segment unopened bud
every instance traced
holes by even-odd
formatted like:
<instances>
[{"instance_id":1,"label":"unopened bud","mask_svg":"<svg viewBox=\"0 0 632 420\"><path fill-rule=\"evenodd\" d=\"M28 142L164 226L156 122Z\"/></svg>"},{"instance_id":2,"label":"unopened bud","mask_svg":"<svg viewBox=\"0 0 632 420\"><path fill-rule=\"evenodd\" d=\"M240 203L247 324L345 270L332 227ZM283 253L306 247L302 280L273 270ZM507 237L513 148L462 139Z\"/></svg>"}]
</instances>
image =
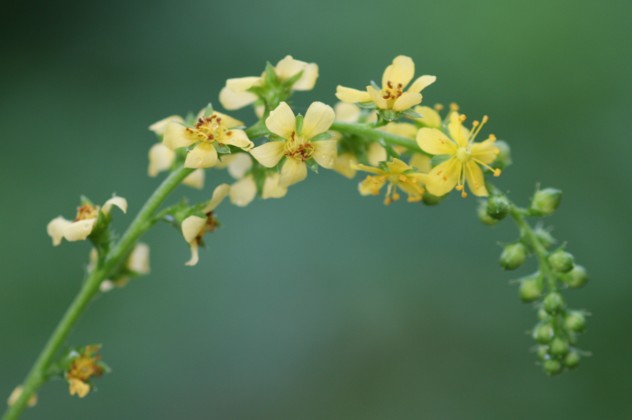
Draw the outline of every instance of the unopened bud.
<instances>
[{"instance_id":1,"label":"unopened bud","mask_svg":"<svg viewBox=\"0 0 632 420\"><path fill-rule=\"evenodd\" d=\"M504 219L507 215L510 208L510 204L507 198L501 195L494 195L489 198L487 202L487 214L492 218L496 220L500 220Z\"/></svg>"},{"instance_id":2,"label":"unopened bud","mask_svg":"<svg viewBox=\"0 0 632 420\"><path fill-rule=\"evenodd\" d=\"M541 226L537 226L534 230L534 234L541 244L546 248L548 248L555 244L556 242L555 238L551 235L550 231L546 229Z\"/></svg>"},{"instance_id":3,"label":"unopened bud","mask_svg":"<svg viewBox=\"0 0 632 420\"><path fill-rule=\"evenodd\" d=\"M495 225L498 221L490 216L487 211L487 201L481 201L477 210L477 215L479 219L483 224L491 226L491 225Z\"/></svg>"},{"instance_id":4,"label":"unopened bud","mask_svg":"<svg viewBox=\"0 0 632 420\"><path fill-rule=\"evenodd\" d=\"M569 368L571 369L575 368L579 365L581 358L581 357L577 351L572 351L568 353L564 359L564 365Z\"/></svg>"},{"instance_id":5,"label":"unopened bud","mask_svg":"<svg viewBox=\"0 0 632 420\"><path fill-rule=\"evenodd\" d=\"M564 323L565 327L569 330L575 332L583 332L586 326L586 321L585 317L583 313L578 311L572 311L565 316Z\"/></svg>"},{"instance_id":6,"label":"unopened bud","mask_svg":"<svg viewBox=\"0 0 632 420\"><path fill-rule=\"evenodd\" d=\"M538 345L536 352L539 359L543 361L546 360L550 359L551 357L549 353L549 346L545 345L540 345L539 347Z\"/></svg>"},{"instance_id":7,"label":"unopened bud","mask_svg":"<svg viewBox=\"0 0 632 420\"><path fill-rule=\"evenodd\" d=\"M523 302L530 302L534 301L538 299L542 296L543 290L542 278L537 275L532 277L528 277L521 280L520 287L520 297Z\"/></svg>"},{"instance_id":8,"label":"unopened bud","mask_svg":"<svg viewBox=\"0 0 632 420\"><path fill-rule=\"evenodd\" d=\"M522 265L526 261L527 252L526 247L521 243L516 243L505 246L501 254L500 259L500 265L506 270L512 270L516 269Z\"/></svg>"},{"instance_id":9,"label":"unopened bud","mask_svg":"<svg viewBox=\"0 0 632 420\"><path fill-rule=\"evenodd\" d=\"M559 293L554 292L546 296L543 302L543 306L547 313L551 314L555 314L564 308L564 303L562 297Z\"/></svg>"},{"instance_id":10,"label":"unopened bud","mask_svg":"<svg viewBox=\"0 0 632 420\"><path fill-rule=\"evenodd\" d=\"M503 169L508 166L512 163L510 146L504 141L499 140L493 144L498 148L499 152L493 164L493 166L498 168Z\"/></svg>"},{"instance_id":11,"label":"unopened bud","mask_svg":"<svg viewBox=\"0 0 632 420\"><path fill-rule=\"evenodd\" d=\"M574 266L574 260L573 255L569 253L562 250L557 250L551 254L548 258L549 263L554 271L562 273L566 273L572 270Z\"/></svg>"},{"instance_id":12,"label":"unopened bud","mask_svg":"<svg viewBox=\"0 0 632 420\"><path fill-rule=\"evenodd\" d=\"M423 203L428 206L434 206L438 204L443 200L444 196L440 197L433 195L426 191L423 195L422 198Z\"/></svg>"},{"instance_id":13,"label":"unopened bud","mask_svg":"<svg viewBox=\"0 0 632 420\"><path fill-rule=\"evenodd\" d=\"M577 265L575 265L572 270L562 277L562 281L570 287L574 288L578 288L583 286L587 283L588 279L587 273L584 267Z\"/></svg>"},{"instance_id":14,"label":"unopened bud","mask_svg":"<svg viewBox=\"0 0 632 420\"><path fill-rule=\"evenodd\" d=\"M558 360L554 359L550 359L543 362L543 368L546 374L551 375L551 376L556 375L562 372L563 367L562 365Z\"/></svg>"},{"instance_id":15,"label":"unopened bud","mask_svg":"<svg viewBox=\"0 0 632 420\"><path fill-rule=\"evenodd\" d=\"M538 343L543 344L547 344L553 339L554 335L554 329L550 324L546 323L541 323L536 326L533 331L533 337Z\"/></svg>"},{"instance_id":16,"label":"unopened bud","mask_svg":"<svg viewBox=\"0 0 632 420\"><path fill-rule=\"evenodd\" d=\"M552 355L557 356L562 356L569 352L569 345L567 341L561 338L557 337L556 336L551 343L550 347L550 351Z\"/></svg>"},{"instance_id":17,"label":"unopened bud","mask_svg":"<svg viewBox=\"0 0 632 420\"><path fill-rule=\"evenodd\" d=\"M562 191L554 188L547 188L542 190L538 190L533 197L530 210L533 215L540 216L547 216L553 214L561 202Z\"/></svg>"}]
</instances>

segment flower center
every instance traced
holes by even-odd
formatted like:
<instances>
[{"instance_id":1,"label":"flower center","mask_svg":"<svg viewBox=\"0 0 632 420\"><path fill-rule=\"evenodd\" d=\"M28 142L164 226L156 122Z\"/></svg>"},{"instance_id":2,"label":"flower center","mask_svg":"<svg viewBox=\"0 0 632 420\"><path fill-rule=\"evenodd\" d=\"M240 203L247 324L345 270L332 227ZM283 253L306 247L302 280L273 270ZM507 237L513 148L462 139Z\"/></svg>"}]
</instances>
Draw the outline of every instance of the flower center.
<instances>
[{"instance_id":1,"label":"flower center","mask_svg":"<svg viewBox=\"0 0 632 420\"><path fill-rule=\"evenodd\" d=\"M222 122L222 118L214 114L207 117L201 117L197 120L194 128L187 128L187 132L196 138L200 141L211 143L217 141L221 143L224 138L229 137L234 133L226 128Z\"/></svg>"},{"instance_id":2,"label":"flower center","mask_svg":"<svg viewBox=\"0 0 632 420\"><path fill-rule=\"evenodd\" d=\"M470 159L471 155L469 148L465 147L459 147L457 150L456 154L457 160L458 158L461 162L465 162Z\"/></svg>"},{"instance_id":3,"label":"flower center","mask_svg":"<svg viewBox=\"0 0 632 420\"><path fill-rule=\"evenodd\" d=\"M98 217L98 208L99 207L87 204L85 204L77 208L77 213L74 221L93 219Z\"/></svg>"},{"instance_id":4,"label":"flower center","mask_svg":"<svg viewBox=\"0 0 632 420\"><path fill-rule=\"evenodd\" d=\"M297 137L295 132L292 132L290 139L286 142L284 154L287 158L303 161L309 160L312 156L314 151L314 147L312 143L301 137Z\"/></svg>"},{"instance_id":5,"label":"flower center","mask_svg":"<svg viewBox=\"0 0 632 420\"><path fill-rule=\"evenodd\" d=\"M403 87L402 83L395 84L391 81L387 81L386 86L383 87L382 94L382 98L388 100L395 100L401 96L403 92Z\"/></svg>"}]
</instances>

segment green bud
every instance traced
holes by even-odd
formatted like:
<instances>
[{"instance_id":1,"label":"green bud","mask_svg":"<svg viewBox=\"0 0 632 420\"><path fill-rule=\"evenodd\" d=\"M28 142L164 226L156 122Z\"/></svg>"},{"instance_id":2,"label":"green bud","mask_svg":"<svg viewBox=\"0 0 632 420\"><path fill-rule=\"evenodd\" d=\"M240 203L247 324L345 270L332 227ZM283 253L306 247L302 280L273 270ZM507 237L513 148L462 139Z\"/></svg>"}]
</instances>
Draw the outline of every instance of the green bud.
<instances>
[{"instance_id":1,"label":"green bud","mask_svg":"<svg viewBox=\"0 0 632 420\"><path fill-rule=\"evenodd\" d=\"M572 270L574 266L574 259L572 254L562 250L558 250L549 255L548 260L551 267L554 271L562 273L566 273Z\"/></svg>"},{"instance_id":2,"label":"green bud","mask_svg":"<svg viewBox=\"0 0 632 420\"><path fill-rule=\"evenodd\" d=\"M556 375L562 372L563 367L562 365L558 360L554 359L550 359L543 362L543 368L546 374L551 375L551 376Z\"/></svg>"},{"instance_id":3,"label":"green bud","mask_svg":"<svg viewBox=\"0 0 632 420\"><path fill-rule=\"evenodd\" d=\"M550 314L555 314L564 308L564 303L562 297L559 293L554 292L546 296L543 302L543 306L546 312Z\"/></svg>"},{"instance_id":4,"label":"green bud","mask_svg":"<svg viewBox=\"0 0 632 420\"><path fill-rule=\"evenodd\" d=\"M552 188L547 188L542 190L538 190L533 197L530 210L533 215L540 216L547 216L553 214L561 202L562 191Z\"/></svg>"},{"instance_id":5,"label":"green bud","mask_svg":"<svg viewBox=\"0 0 632 420\"><path fill-rule=\"evenodd\" d=\"M522 265L526 261L527 252L526 247L521 243L516 243L505 246L501 254L500 259L500 265L506 270L512 270L516 269Z\"/></svg>"},{"instance_id":6,"label":"green bud","mask_svg":"<svg viewBox=\"0 0 632 420\"><path fill-rule=\"evenodd\" d=\"M556 243L555 238L551 235L550 231L546 229L541 226L537 226L534 230L534 234L539 241L545 248L549 248Z\"/></svg>"},{"instance_id":7,"label":"green bud","mask_svg":"<svg viewBox=\"0 0 632 420\"><path fill-rule=\"evenodd\" d=\"M538 299L542 296L543 290L542 278L536 275L532 277L528 277L521 280L520 287L520 297L523 302L530 302L534 301Z\"/></svg>"},{"instance_id":8,"label":"green bud","mask_svg":"<svg viewBox=\"0 0 632 420\"><path fill-rule=\"evenodd\" d=\"M565 340L561 338L557 337L556 336L551 343L550 347L550 351L552 355L557 356L562 356L568 353L569 349L569 343Z\"/></svg>"},{"instance_id":9,"label":"green bud","mask_svg":"<svg viewBox=\"0 0 632 420\"><path fill-rule=\"evenodd\" d=\"M543 321L547 321L551 318L550 314L547 313L543 307L539 307L537 315L539 320Z\"/></svg>"},{"instance_id":10,"label":"green bud","mask_svg":"<svg viewBox=\"0 0 632 420\"><path fill-rule=\"evenodd\" d=\"M552 326L548 323L540 323L534 328L533 333L533 337L538 343L543 344L547 344L553 339L554 335L554 330Z\"/></svg>"},{"instance_id":11,"label":"green bud","mask_svg":"<svg viewBox=\"0 0 632 420\"><path fill-rule=\"evenodd\" d=\"M576 332L581 332L585 330L586 325L586 321L585 317L583 313L578 311L572 311L565 316L564 322L565 328L571 331Z\"/></svg>"},{"instance_id":12,"label":"green bud","mask_svg":"<svg viewBox=\"0 0 632 420\"><path fill-rule=\"evenodd\" d=\"M567 275L562 277L562 281L570 287L574 288L578 288L583 286L587 283L588 279L587 273L584 267L577 265L575 265L571 271Z\"/></svg>"},{"instance_id":13,"label":"green bud","mask_svg":"<svg viewBox=\"0 0 632 420\"><path fill-rule=\"evenodd\" d=\"M545 345L541 345L537 347L536 353L539 359L543 361L546 360L550 358L549 351L549 346Z\"/></svg>"},{"instance_id":14,"label":"green bud","mask_svg":"<svg viewBox=\"0 0 632 420\"><path fill-rule=\"evenodd\" d=\"M575 368L579 365L581 358L581 357L577 351L572 351L568 353L564 359L564 365L569 368L571 369Z\"/></svg>"},{"instance_id":15,"label":"green bud","mask_svg":"<svg viewBox=\"0 0 632 420\"><path fill-rule=\"evenodd\" d=\"M507 198L503 196L499 195L494 195L489 198L487 202L487 214L492 218L496 220L501 220L506 217L509 211L510 204Z\"/></svg>"},{"instance_id":16,"label":"green bud","mask_svg":"<svg viewBox=\"0 0 632 420\"><path fill-rule=\"evenodd\" d=\"M440 197L433 195L426 191L425 191L422 197L423 202L425 205L432 206L439 204L443 199L445 196Z\"/></svg>"},{"instance_id":17,"label":"green bud","mask_svg":"<svg viewBox=\"0 0 632 420\"><path fill-rule=\"evenodd\" d=\"M498 221L490 216L487 212L487 202L488 201L485 200L481 201L477 210L477 214L480 221L484 224L491 226L491 225L495 225Z\"/></svg>"},{"instance_id":18,"label":"green bud","mask_svg":"<svg viewBox=\"0 0 632 420\"><path fill-rule=\"evenodd\" d=\"M511 155L511 151L509 145L505 141L499 140L493 144L498 148L500 153L497 156L495 160L491 166L503 169L508 166L512 163Z\"/></svg>"}]
</instances>

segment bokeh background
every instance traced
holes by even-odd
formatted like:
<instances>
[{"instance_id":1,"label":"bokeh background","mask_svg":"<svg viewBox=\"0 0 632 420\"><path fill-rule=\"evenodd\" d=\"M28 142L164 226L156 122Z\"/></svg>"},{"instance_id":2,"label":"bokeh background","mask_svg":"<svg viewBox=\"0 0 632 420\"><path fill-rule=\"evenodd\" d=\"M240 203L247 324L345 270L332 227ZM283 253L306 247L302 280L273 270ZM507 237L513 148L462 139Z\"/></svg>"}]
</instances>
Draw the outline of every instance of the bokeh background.
<instances>
[{"instance_id":1,"label":"bokeh background","mask_svg":"<svg viewBox=\"0 0 632 420\"><path fill-rule=\"evenodd\" d=\"M244 210L226 205L218 211L224 227L210 238L197 268L184 267L189 252L178 232L163 225L145 238L152 246L152 275L94 302L71 336L70 344L103 343L103 355L114 371L98 382L99 391L82 400L70 398L62 381L49 384L40 391L40 403L25 419L414 419L632 419L631 298L630 265L631 156L630 117L632 106L629 1L438 1L398 0L221 2L197 1L3 2L0 29L0 187L0 396L7 396L24 375L80 284L89 247L84 242L53 248L45 232L46 222L60 214L71 215L81 193L100 203L115 192L128 198L133 215L159 180L146 177L146 151L155 139L146 126L167 115L195 110L216 99L225 78L258 74L267 60L275 62L287 54L320 64L321 75L316 91L294 98L299 109L315 99L333 103L336 84L359 86L376 78L397 53L413 56L419 73L437 74L440 81L425 92L426 103L458 101L471 117L489 113L491 131L512 144L515 164L505 172L499 184L524 204L538 182L565 190L564 204L550 222L591 276L589 287L566 294L571 305L594 313L581 345L595 354L579 370L556 378L547 378L536 365L527 331L536 322L532 307L519 303L516 287L508 283L519 274L501 272L497 264L498 243L516 237L510 222L492 229L479 224L475 216L476 200L453 197L436 209L401 203L384 208L380 200L358 196L355 182L325 171L292 189L286 200L259 201ZM220 173L211 171L206 191L177 190L198 200L207 197ZM119 231L132 218L116 216Z\"/></svg>"}]
</instances>

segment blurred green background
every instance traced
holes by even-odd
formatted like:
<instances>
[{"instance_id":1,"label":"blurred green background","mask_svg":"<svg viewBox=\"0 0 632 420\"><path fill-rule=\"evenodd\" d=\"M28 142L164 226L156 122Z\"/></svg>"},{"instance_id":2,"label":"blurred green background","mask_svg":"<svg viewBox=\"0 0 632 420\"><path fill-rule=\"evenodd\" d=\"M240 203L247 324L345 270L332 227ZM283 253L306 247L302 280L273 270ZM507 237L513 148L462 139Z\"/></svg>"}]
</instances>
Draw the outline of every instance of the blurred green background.
<instances>
[{"instance_id":1,"label":"blurred green background","mask_svg":"<svg viewBox=\"0 0 632 420\"><path fill-rule=\"evenodd\" d=\"M294 98L299 109L315 99L333 103L336 84L359 87L376 78L397 53L413 56L419 73L438 74L439 82L424 92L426 103L458 101L469 116L491 115L490 130L512 144L515 164L504 173L499 184L524 204L538 182L565 190L564 204L551 222L593 279L587 288L566 294L571 305L594 313L581 345L595 354L578 371L548 379L535 364L527 331L535 322L534 310L518 301L516 287L508 284L515 274L502 272L497 265L498 243L516 237L511 223L491 229L476 222L476 200L453 197L436 209L402 203L385 208L380 199L359 197L355 182L324 171L292 189L286 200L259 201L244 209L224 205L218 213L225 227L212 236L197 268L184 267L189 252L179 233L163 225L144 238L152 245L152 275L94 302L71 336L70 344L104 343L103 355L114 371L98 382L99 391L82 400L68 397L65 382L50 383L41 390L39 407L28 411L28 419L419 419L632 419L630 267L631 151L629 123L632 106L630 3L622 1L422 1L416 0L213 2L195 1L111 2L2 2L0 83L0 185L2 190L0 252L0 396L7 396L24 375L79 286L89 248L84 242L53 248L44 230L48 221L61 213L70 217L81 193L100 203L115 192L128 198L133 215L160 180L146 177L146 151L155 139L145 127L166 115L196 110L215 99L226 78L258 74L267 60L276 62L286 54L321 65L317 90ZM210 171L206 192L177 191L200 200L209 196L216 172ZM119 232L132 219L116 215Z\"/></svg>"}]
</instances>

